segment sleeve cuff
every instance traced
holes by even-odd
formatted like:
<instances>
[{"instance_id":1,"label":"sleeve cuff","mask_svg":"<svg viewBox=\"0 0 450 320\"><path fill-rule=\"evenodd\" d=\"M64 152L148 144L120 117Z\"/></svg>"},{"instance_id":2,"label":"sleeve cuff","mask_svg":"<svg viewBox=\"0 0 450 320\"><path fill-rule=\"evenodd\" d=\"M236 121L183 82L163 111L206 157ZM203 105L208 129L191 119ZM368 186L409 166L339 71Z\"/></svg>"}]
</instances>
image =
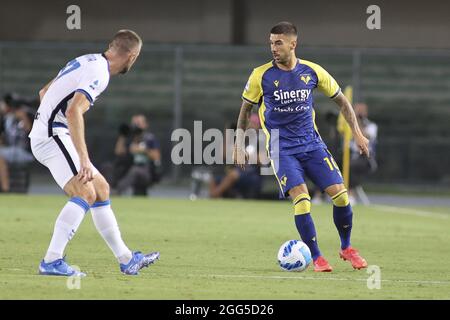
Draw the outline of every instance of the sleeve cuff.
<instances>
[{"instance_id":1,"label":"sleeve cuff","mask_svg":"<svg viewBox=\"0 0 450 320\"><path fill-rule=\"evenodd\" d=\"M94 101L93 100L90 94L86 91L82 89L77 89L76 92L80 92L80 93L84 94L89 101L91 105L92 105Z\"/></svg>"},{"instance_id":2,"label":"sleeve cuff","mask_svg":"<svg viewBox=\"0 0 450 320\"><path fill-rule=\"evenodd\" d=\"M341 91L341 87L340 89L339 87L335 94L333 94L330 98L330 99L334 99Z\"/></svg>"},{"instance_id":3,"label":"sleeve cuff","mask_svg":"<svg viewBox=\"0 0 450 320\"><path fill-rule=\"evenodd\" d=\"M242 99L249 103L254 104L252 105L257 105L258 103L259 102L254 102L248 99L243 96L242 95Z\"/></svg>"}]
</instances>

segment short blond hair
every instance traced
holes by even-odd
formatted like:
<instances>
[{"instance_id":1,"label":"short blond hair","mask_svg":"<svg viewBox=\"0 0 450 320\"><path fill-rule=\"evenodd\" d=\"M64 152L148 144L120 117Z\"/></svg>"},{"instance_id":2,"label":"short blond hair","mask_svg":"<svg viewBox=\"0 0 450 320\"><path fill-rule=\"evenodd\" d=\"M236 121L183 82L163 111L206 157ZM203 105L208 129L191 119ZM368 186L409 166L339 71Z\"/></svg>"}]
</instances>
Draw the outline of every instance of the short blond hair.
<instances>
[{"instance_id":1,"label":"short blond hair","mask_svg":"<svg viewBox=\"0 0 450 320\"><path fill-rule=\"evenodd\" d=\"M110 47L113 47L118 50L122 52L128 52L132 50L137 47L141 47L142 45L142 40L139 35L135 32L131 30L126 29L122 29L117 32L114 36L110 44Z\"/></svg>"}]
</instances>

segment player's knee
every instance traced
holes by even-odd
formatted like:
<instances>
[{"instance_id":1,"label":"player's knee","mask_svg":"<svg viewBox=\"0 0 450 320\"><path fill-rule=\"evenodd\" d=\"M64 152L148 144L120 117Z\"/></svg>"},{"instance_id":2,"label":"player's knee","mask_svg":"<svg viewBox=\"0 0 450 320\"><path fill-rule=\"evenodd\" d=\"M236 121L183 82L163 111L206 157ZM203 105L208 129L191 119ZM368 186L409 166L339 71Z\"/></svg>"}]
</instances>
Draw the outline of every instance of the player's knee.
<instances>
[{"instance_id":1,"label":"player's knee","mask_svg":"<svg viewBox=\"0 0 450 320\"><path fill-rule=\"evenodd\" d=\"M348 194L346 189L345 189L343 190L342 190L332 197L332 201L335 206L340 207L345 207L350 204Z\"/></svg>"},{"instance_id":2,"label":"player's knee","mask_svg":"<svg viewBox=\"0 0 450 320\"><path fill-rule=\"evenodd\" d=\"M109 184L105 181L104 180L101 184L97 185L96 190L96 201L105 201L109 199L110 195L110 188Z\"/></svg>"},{"instance_id":3,"label":"player's knee","mask_svg":"<svg viewBox=\"0 0 450 320\"><path fill-rule=\"evenodd\" d=\"M81 182L75 177L64 187L64 192L71 197L80 197L90 204L91 205L95 202L96 196L96 192L92 182L85 183L85 184Z\"/></svg>"},{"instance_id":4,"label":"player's knee","mask_svg":"<svg viewBox=\"0 0 450 320\"><path fill-rule=\"evenodd\" d=\"M294 198L293 202L294 206L294 211L295 215L298 215L310 213L311 209L311 199L309 195L305 193L300 194Z\"/></svg>"},{"instance_id":5,"label":"player's knee","mask_svg":"<svg viewBox=\"0 0 450 320\"><path fill-rule=\"evenodd\" d=\"M87 189L83 191L82 196L91 206L95 201L96 199L96 193L94 189L92 188L87 188Z\"/></svg>"},{"instance_id":6,"label":"player's knee","mask_svg":"<svg viewBox=\"0 0 450 320\"><path fill-rule=\"evenodd\" d=\"M96 198L96 192L91 182L84 184L74 192L74 194L70 196L77 196L82 198L90 205L91 205L95 202Z\"/></svg>"}]
</instances>

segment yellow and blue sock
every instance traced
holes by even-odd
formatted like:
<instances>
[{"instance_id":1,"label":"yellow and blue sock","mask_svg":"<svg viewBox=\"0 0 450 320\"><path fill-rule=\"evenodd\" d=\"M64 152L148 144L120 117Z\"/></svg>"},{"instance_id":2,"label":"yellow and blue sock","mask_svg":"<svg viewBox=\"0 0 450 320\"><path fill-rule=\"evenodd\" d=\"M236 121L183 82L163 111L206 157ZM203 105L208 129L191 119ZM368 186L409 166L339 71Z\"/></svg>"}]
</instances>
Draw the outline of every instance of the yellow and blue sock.
<instances>
[{"instance_id":1,"label":"yellow and blue sock","mask_svg":"<svg viewBox=\"0 0 450 320\"><path fill-rule=\"evenodd\" d=\"M293 200L295 213L295 223L302 240L309 248L311 252L313 260L316 260L321 254L318 246L316 232L314 223L312 218L310 214L311 204L310 199L311 201L310 195L302 193Z\"/></svg>"},{"instance_id":2,"label":"yellow and blue sock","mask_svg":"<svg viewBox=\"0 0 450 320\"><path fill-rule=\"evenodd\" d=\"M348 194L346 188L332 197L333 205L333 218L334 222L339 234L341 242L341 249L346 249L351 245L350 240L351 236L352 224L352 210L351 206L349 202Z\"/></svg>"}]
</instances>

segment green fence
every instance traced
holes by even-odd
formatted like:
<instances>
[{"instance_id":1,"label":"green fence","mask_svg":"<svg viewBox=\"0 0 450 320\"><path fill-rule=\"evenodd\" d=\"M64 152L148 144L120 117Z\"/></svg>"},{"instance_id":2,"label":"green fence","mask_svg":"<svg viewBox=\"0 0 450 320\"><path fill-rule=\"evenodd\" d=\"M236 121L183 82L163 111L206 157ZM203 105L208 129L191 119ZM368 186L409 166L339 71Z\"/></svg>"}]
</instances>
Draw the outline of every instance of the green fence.
<instances>
[{"instance_id":1,"label":"green fence","mask_svg":"<svg viewBox=\"0 0 450 320\"><path fill-rule=\"evenodd\" d=\"M375 182L424 183L450 184L450 51L325 48L300 48L297 53L301 57L319 63L337 79L341 86L354 85L356 100L367 102L370 108L370 118L379 125L378 154L379 171L369 179ZM223 128L226 122L232 122L236 120L241 102L240 95L252 68L270 60L270 53L267 47L246 47L199 45L152 45L146 44L138 61L129 74L112 78L108 88L88 114L88 143L95 162L100 163L112 159L118 124L128 122L132 114L142 112L149 116L151 128L161 142L165 174L178 177L189 174L190 166L174 167L170 160L171 143L170 138L173 129L179 127L192 129L194 120L202 120L204 130L208 128ZM82 54L102 51L105 46L91 43L0 43L0 93L11 91L31 97L71 59ZM318 128L322 132L329 130L325 115L337 110L333 102L317 93L316 106Z\"/></svg>"}]
</instances>

